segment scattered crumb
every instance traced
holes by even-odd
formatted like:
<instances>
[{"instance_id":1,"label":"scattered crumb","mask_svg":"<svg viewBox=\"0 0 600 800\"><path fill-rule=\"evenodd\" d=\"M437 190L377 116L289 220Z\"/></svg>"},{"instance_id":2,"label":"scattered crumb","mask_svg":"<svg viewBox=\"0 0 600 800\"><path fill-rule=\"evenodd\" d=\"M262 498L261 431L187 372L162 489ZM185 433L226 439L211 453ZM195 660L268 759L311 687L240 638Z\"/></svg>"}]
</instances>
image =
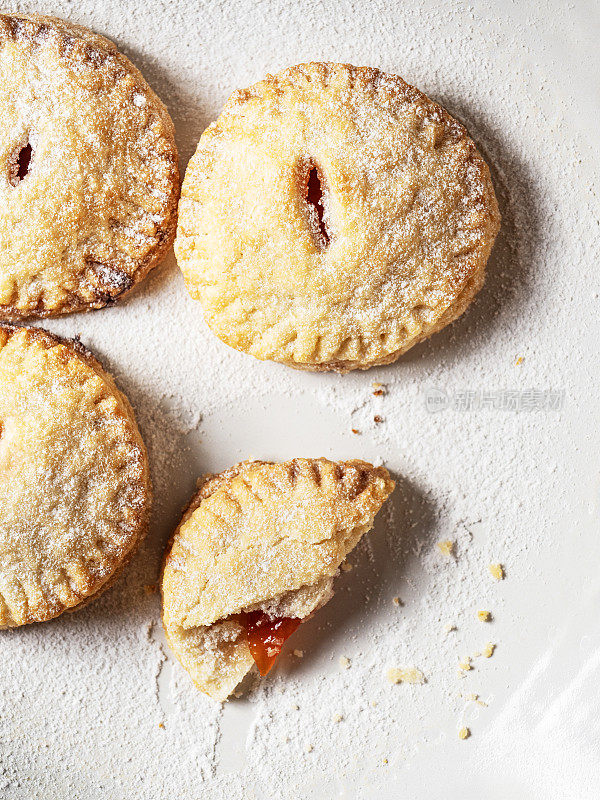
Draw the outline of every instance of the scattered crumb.
<instances>
[{"instance_id":1,"label":"scattered crumb","mask_svg":"<svg viewBox=\"0 0 600 800\"><path fill-rule=\"evenodd\" d=\"M162 722L161 721L158 725L159 728L164 729L165 727L164 723Z\"/></svg>"},{"instance_id":2,"label":"scattered crumb","mask_svg":"<svg viewBox=\"0 0 600 800\"><path fill-rule=\"evenodd\" d=\"M496 581L504 580L505 576L504 566L498 563L488 565L489 572Z\"/></svg>"},{"instance_id":3,"label":"scattered crumb","mask_svg":"<svg viewBox=\"0 0 600 800\"><path fill-rule=\"evenodd\" d=\"M457 630L457 626L455 624L451 623L447 623L444 629L446 633L452 632Z\"/></svg>"},{"instance_id":4,"label":"scattered crumb","mask_svg":"<svg viewBox=\"0 0 600 800\"><path fill-rule=\"evenodd\" d=\"M396 596L392 598L392 603L396 606L403 606L403 602L401 600L398 596Z\"/></svg>"},{"instance_id":5,"label":"scattered crumb","mask_svg":"<svg viewBox=\"0 0 600 800\"><path fill-rule=\"evenodd\" d=\"M342 669L349 669L351 663L349 658L345 656L341 655L339 659L339 664Z\"/></svg>"},{"instance_id":6,"label":"scattered crumb","mask_svg":"<svg viewBox=\"0 0 600 800\"><path fill-rule=\"evenodd\" d=\"M296 711L299 710L299 705L295 703L293 704L292 704L291 708Z\"/></svg>"},{"instance_id":7,"label":"scattered crumb","mask_svg":"<svg viewBox=\"0 0 600 800\"><path fill-rule=\"evenodd\" d=\"M437 542L437 546L440 551L444 556L449 557L453 554L454 550L455 543L450 540L445 540Z\"/></svg>"},{"instance_id":8,"label":"scattered crumb","mask_svg":"<svg viewBox=\"0 0 600 800\"><path fill-rule=\"evenodd\" d=\"M348 572L352 571L353 567L352 563L347 562L343 562L341 565L341 570L344 572Z\"/></svg>"},{"instance_id":9,"label":"scattered crumb","mask_svg":"<svg viewBox=\"0 0 600 800\"><path fill-rule=\"evenodd\" d=\"M388 764L388 759L386 758L383 759L383 764L386 765Z\"/></svg>"},{"instance_id":10,"label":"scattered crumb","mask_svg":"<svg viewBox=\"0 0 600 800\"><path fill-rule=\"evenodd\" d=\"M298 649L294 649L292 654L298 658L302 658L304 656L304 652L303 651Z\"/></svg>"},{"instance_id":11,"label":"scattered crumb","mask_svg":"<svg viewBox=\"0 0 600 800\"><path fill-rule=\"evenodd\" d=\"M468 656L459 661L459 668L464 671L468 671L473 669L473 667L471 661L471 657Z\"/></svg>"},{"instance_id":12,"label":"scattered crumb","mask_svg":"<svg viewBox=\"0 0 600 800\"><path fill-rule=\"evenodd\" d=\"M306 752L308 753L312 752L314 748L312 744L308 744L306 747Z\"/></svg>"},{"instance_id":13,"label":"scattered crumb","mask_svg":"<svg viewBox=\"0 0 600 800\"><path fill-rule=\"evenodd\" d=\"M407 684L418 685L424 684L426 681L424 674L419 670L415 668L402 669L396 668L389 668L386 673L387 680L392 684L407 683Z\"/></svg>"},{"instance_id":14,"label":"scattered crumb","mask_svg":"<svg viewBox=\"0 0 600 800\"><path fill-rule=\"evenodd\" d=\"M484 610L479 610L477 613L478 619L483 622L487 622L491 621L491 612Z\"/></svg>"},{"instance_id":15,"label":"scattered crumb","mask_svg":"<svg viewBox=\"0 0 600 800\"><path fill-rule=\"evenodd\" d=\"M487 658L490 658L493 654L495 650L496 646L495 644L491 643L487 643L484 647L482 651L481 655Z\"/></svg>"},{"instance_id":16,"label":"scattered crumb","mask_svg":"<svg viewBox=\"0 0 600 800\"><path fill-rule=\"evenodd\" d=\"M466 695L465 698L467 701L471 701L482 707L488 707L488 704L483 701L480 699L478 694L476 693L473 693Z\"/></svg>"},{"instance_id":17,"label":"scattered crumb","mask_svg":"<svg viewBox=\"0 0 600 800\"><path fill-rule=\"evenodd\" d=\"M356 435L360 433L361 432L357 429L353 428L352 427L351 432Z\"/></svg>"},{"instance_id":18,"label":"scattered crumb","mask_svg":"<svg viewBox=\"0 0 600 800\"><path fill-rule=\"evenodd\" d=\"M379 415L375 415L373 419L374 419L374 422L378 424L383 422L383 418Z\"/></svg>"},{"instance_id":19,"label":"scattered crumb","mask_svg":"<svg viewBox=\"0 0 600 800\"><path fill-rule=\"evenodd\" d=\"M384 389L376 389L373 393L374 396L384 396L386 393Z\"/></svg>"},{"instance_id":20,"label":"scattered crumb","mask_svg":"<svg viewBox=\"0 0 600 800\"><path fill-rule=\"evenodd\" d=\"M385 386L383 383L379 382L373 382L372 384L372 388L374 389L385 388Z\"/></svg>"},{"instance_id":21,"label":"scattered crumb","mask_svg":"<svg viewBox=\"0 0 600 800\"><path fill-rule=\"evenodd\" d=\"M470 737L471 733L469 728L464 726L459 730L458 735L461 740L464 740Z\"/></svg>"},{"instance_id":22,"label":"scattered crumb","mask_svg":"<svg viewBox=\"0 0 600 800\"><path fill-rule=\"evenodd\" d=\"M523 362L524 358L521 356L519 356L516 360L515 364L517 365L521 365Z\"/></svg>"},{"instance_id":23,"label":"scattered crumb","mask_svg":"<svg viewBox=\"0 0 600 800\"><path fill-rule=\"evenodd\" d=\"M144 586L144 592L148 595L150 595L156 593L157 589L156 585L154 584L148 584Z\"/></svg>"},{"instance_id":24,"label":"scattered crumb","mask_svg":"<svg viewBox=\"0 0 600 800\"><path fill-rule=\"evenodd\" d=\"M343 721L344 718L342 714L338 713L332 717L334 723L338 723L342 721Z\"/></svg>"},{"instance_id":25,"label":"scattered crumb","mask_svg":"<svg viewBox=\"0 0 600 800\"><path fill-rule=\"evenodd\" d=\"M378 704L377 701L371 701L371 705L373 708L377 707Z\"/></svg>"}]
</instances>

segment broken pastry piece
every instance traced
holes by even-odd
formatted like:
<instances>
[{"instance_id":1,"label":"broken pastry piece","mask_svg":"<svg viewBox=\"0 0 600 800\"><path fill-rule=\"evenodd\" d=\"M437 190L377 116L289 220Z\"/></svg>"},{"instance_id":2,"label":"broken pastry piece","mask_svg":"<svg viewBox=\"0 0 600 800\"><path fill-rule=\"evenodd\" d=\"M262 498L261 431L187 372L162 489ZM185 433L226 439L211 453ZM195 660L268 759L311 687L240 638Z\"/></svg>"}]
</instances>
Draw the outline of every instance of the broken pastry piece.
<instances>
[{"instance_id":1,"label":"broken pastry piece","mask_svg":"<svg viewBox=\"0 0 600 800\"><path fill-rule=\"evenodd\" d=\"M255 664L262 676L270 670L286 639L309 617L332 597L334 578L347 555L373 525L374 517L395 486L386 469L361 461L334 462L322 459L295 459L286 463L244 462L220 474L204 477L166 551L162 575L163 621L168 642L198 688L220 702L226 699Z\"/></svg>"}]
</instances>

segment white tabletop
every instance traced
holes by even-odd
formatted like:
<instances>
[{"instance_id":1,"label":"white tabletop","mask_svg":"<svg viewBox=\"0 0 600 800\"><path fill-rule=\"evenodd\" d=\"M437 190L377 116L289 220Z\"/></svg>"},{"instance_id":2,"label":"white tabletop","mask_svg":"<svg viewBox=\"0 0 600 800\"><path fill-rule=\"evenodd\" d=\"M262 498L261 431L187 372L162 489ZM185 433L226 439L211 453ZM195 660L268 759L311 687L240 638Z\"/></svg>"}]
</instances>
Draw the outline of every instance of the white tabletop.
<instances>
[{"instance_id":1,"label":"white tabletop","mask_svg":"<svg viewBox=\"0 0 600 800\"><path fill-rule=\"evenodd\" d=\"M0 665L0 795L7 800L207 798L473 800L596 799L600 777L600 585L598 373L600 368L598 306L600 252L598 134L600 130L600 10L590 2L530 4L499 0L463 3L440 0L397 1L181 0L69 0L5 5L64 16L108 36L135 62L168 106L175 122L183 170L203 130L232 91L294 62L326 59L372 65L400 74L450 109L469 129L491 166L504 219L484 289L465 317L390 367L347 376L303 374L229 350L206 331L199 306L188 297L172 254L130 299L110 309L46 323L57 334L76 335L102 359L131 399L150 451L157 500L150 534L125 575L105 596L79 613L2 634ZM364 458L384 463L398 476L398 490L370 536L352 555L353 570L340 576L335 598L296 634L272 675L247 697L221 708L195 690L164 644L157 594L143 588L156 583L160 555L199 474L250 457L287 458L299 455ZM419 668L428 680L424 685L390 685L385 676L389 667ZM445 558L435 543L456 540L456 557ZM487 565L503 563L507 579L494 583ZM474 656L489 642L497 645L493 657ZM386 384L386 396L373 397L372 381ZM473 656L471 672L458 670L463 657ZM477 610L491 610L491 623L478 621ZM472 732L464 742L457 733L464 725Z\"/></svg>"}]
</instances>

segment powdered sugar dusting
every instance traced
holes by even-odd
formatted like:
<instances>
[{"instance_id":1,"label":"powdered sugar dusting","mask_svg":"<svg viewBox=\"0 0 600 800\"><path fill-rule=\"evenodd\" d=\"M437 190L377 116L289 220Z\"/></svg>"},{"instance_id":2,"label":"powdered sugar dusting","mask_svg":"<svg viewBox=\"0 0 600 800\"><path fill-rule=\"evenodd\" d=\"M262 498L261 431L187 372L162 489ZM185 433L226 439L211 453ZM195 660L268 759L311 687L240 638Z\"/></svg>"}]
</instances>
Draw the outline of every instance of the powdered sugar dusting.
<instances>
[{"instance_id":1,"label":"powdered sugar dusting","mask_svg":"<svg viewBox=\"0 0 600 800\"><path fill-rule=\"evenodd\" d=\"M484 796L592 800L598 784L599 654L597 568L599 562L596 377L599 372L596 268L599 258L596 141L600 119L594 90L598 56L588 9L555 3L529 11L525 4L468 5L426 0L416 4L324 4L270 0L261 6L209 0L200 16L190 3L114 3L109 6L52 2L44 10L76 19L117 40L170 107L184 166L205 126L216 117L229 93L287 65L315 59L370 64L402 75L463 120L491 167L504 220L482 292L466 317L389 368L345 376L301 374L233 352L209 335L170 258L128 301L104 311L47 323L57 333L81 336L106 364L133 403L150 451L156 495L154 519L148 539L119 583L107 595L75 615L3 635L0 671L1 788L7 800L102 796L247 798L396 797L398 787L415 800L447 800L475 787ZM349 557L354 569L338 576L333 599L297 632L270 677L224 709L196 691L167 649L159 619L159 598L142 587L156 584L161 553L202 471L217 471L246 458L285 459L300 455L381 460L396 475L398 487L375 529ZM387 668L419 668L427 684L389 684ZM487 569L492 562L505 565L506 579L496 583ZM447 558L436 545L443 540L455 541L455 555ZM489 641L498 644L492 658L474 657ZM386 383L386 396L373 396L372 382ZM471 655L473 670L459 670L459 660ZM481 608L493 613L490 624L477 619ZM339 669L340 655L350 660L350 669ZM554 408L548 392L563 392Z\"/></svg>"}]
</instances>

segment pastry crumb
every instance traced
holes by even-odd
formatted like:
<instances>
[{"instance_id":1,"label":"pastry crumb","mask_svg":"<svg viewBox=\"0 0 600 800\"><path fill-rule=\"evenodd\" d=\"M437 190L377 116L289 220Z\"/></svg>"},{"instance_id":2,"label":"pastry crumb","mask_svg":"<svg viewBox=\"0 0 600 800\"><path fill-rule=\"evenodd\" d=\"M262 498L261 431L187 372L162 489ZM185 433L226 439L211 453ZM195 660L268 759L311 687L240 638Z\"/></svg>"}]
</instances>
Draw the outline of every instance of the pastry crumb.
<instances>
[{"instance_id":1,"label":"pastry crumb","mask_svg":"<svg viewBox=\"0 0 600 800\"><path fill-rule=\"evenodd\" d=\"M516 359L515 363L516 365L520 365L523 363L524 359L522 356L520 356Z\"/></svg>"},{"instance_id":2,"label":"pastry crumb","mask_svg":"<svg viewBox=\"0 0 600 800\"><path fill-rule=\"evenodd\" d=\"M419 670L415 668L402 669L398 668L389 668L386 673L386 676L389 683L394 684L405 683L415 685L423 685L426 681L424 674Z\"/></svg>"},{"instance_id":3,"label":"pastry crumb","mask_svg":"<svg viewBox=\"0 0 600 800\"><path fill-rule=\"evenodd\" d=\"M293 655L298 658L303 658L304 654L303 650L298 649L294 649L293 651Z\"/></svg>"},{"instance_id":4,"label":"pastry crumb","mask_svg":"<svg viewBox=\"0 0 600 800\"><path fill-rule=\"evenodd\" d=\"M491 612L484 610L479 610L477 613L478 619L483 622L487 622L491 621Z\"/></svg>"},{"instance_id":5,"label":"pastry crumb","mask_svg":"<svg viewBox=\"0 0 600 800\"><path fill-rule=\"evenodd\" d=\"M451 540L445 540L437 542L437 546L440 551L444 556L449 557L454 554L454 549L455 543Z\"/></svg>"},{"instance_id":6,"label":"pastry crumb","mask_svg":"<svg viewBox=\"0 0 600 800\"><path fill-rule=\"evenodd\" d=\"M399 607L403 605L403 603L400 598L401 597L396 596L392 598L392 602L395 606L399 606Z\"/></svg>"},{"instance_id":7,"label":"pastry crumb","mask_svg":"<svg viewBox=\"0 0 600 800\"><path fill-rule=\"evenodd\" d=\"M343 721L344 718L342 714L338 713L336 713L332 718L334 723L338 723L342 721Z\"/></svg>"},{"instance_id":8,"label":"pastry crumb","mask_svg":"<svg viewBox=\"0 0 600 800\"><path fill-rule=\"evenodd\" d=\"M382 417L379 415L375 415L373 419L376 424L382 423L384 421Z\"/></svg>"},{"instance_id":9,"label":"pastry crumb","mask_svg":"<svg viewBox=\"0 0 600 800\"><path fill-rule=\"evenodd\" d=\"M476 693L471 693L467 695L466 694L465 698L467 701L471 701L482 707L488 707L488 704L481 700L478 694Z\"/></svg>"},{"instance_id":10,"label":"pastry crumb","mask_svg":"<svg viewBox=\"0 0 600 800\"><path fill-rule=\"evenodd\" d=\"M314 748L312 744L308 744L306 747L306 752L308 753L312 752Z\"/></svg>"},{"instance_id":11,"label":"pastry crumb","mask_svg":"<svg viewBox=\"0 0 600 800\"><path fill-rule=\"evenodd\" d=\"M159 728L164 729L165 727L164 723L162 722L161 721L158 725Z\"/></svg>"},{"instance_id":12,"label":"pastry crumb","mask_svg":"<svg viewBox=\"0 0 600 800\"><path fill-rule=\"evenodd\" d=\"M357 429L353 428L352 427L351 432L356 435L360 433L361 432Z\"/></svg>"},{"instance_id":13,"label":"pastry crumb","mask_svg":"<svg viewBox=\"0 0 600 800\"><path fill-rule=\"evenodd\" d=\"M493 654L495 650L496 646L495 644L491 643L487 643L484 647L482 651L481 655L487 658L490 658Z\"/></svg>"},{"instance_id":14,"label":"pastry crumb","mask_svg":"<svg viewBox=\"0 0 600 800\"><path fill-rule=\"evenodd\" d=\"M447 633L452 632L457 630L457 626L455 624L451 623L447 623L444 628L445 632Z\"/></svg>"},{"instance_id":15,"label":"pastry crumb","mask_svg":"<svg viewBox=\"0 0 600 800\"><path fill-rule=\"evenodd\" d=\"M353 567L352 563L347 562L343 562L341 565L341 570L344 572L348 572L352 571Z\"/></svg>"},{"instance_id":16,"label":"pastry crumb","mask_svg":"<svg viewBox=\"0 0 600 800\"><path fill-rule=\"evenodd\" d=\"M351 663L349 658L345 656L341 655L339 659L339 664L342 669L349 669Z\"/></svg>"},{"instance_id":17,"label":"pastry crumb","mask_svg":"<svg viewBox=\"0 0 600 800\"><path fill-rule=\"evenodd\" d=\"M505 577L505 573L503 565L497 563L493 563L488 566L489 571L492 576L496 581L502 581Z\"/></svg>"},{"instance_id":18,"label":"pastry crumb","mask_svg":"<svg viewBox=\"0 0 600 800\"><path fill-rule=\"evenodd\" d=\"M458 731L458 735L461 740L464 740L470 737L471 733L469 728L464 726Z\"/></svg>"},{"instance_id":19,"label":"pastry crumb","mask_svg":"<svg viewBox=\"0 0 600 800\"><path fill-rule=\"evenodd\" d=\"M471 657L468 656L459 661L459 669L465 671L469 671L473 669L473 666L471 661Z\"/></svg>"},{"instance_id":20,"label":"pastry crumb","mask_svg":"<svg viewBox=\"0 0 600 800\"><path fill-rule=\"evenodd\" d=\"M157 589L156 585L154 584L148 584L144 586L144 592L148 595L150 595L156 593Z\"/></svg>"}]
</instances>

